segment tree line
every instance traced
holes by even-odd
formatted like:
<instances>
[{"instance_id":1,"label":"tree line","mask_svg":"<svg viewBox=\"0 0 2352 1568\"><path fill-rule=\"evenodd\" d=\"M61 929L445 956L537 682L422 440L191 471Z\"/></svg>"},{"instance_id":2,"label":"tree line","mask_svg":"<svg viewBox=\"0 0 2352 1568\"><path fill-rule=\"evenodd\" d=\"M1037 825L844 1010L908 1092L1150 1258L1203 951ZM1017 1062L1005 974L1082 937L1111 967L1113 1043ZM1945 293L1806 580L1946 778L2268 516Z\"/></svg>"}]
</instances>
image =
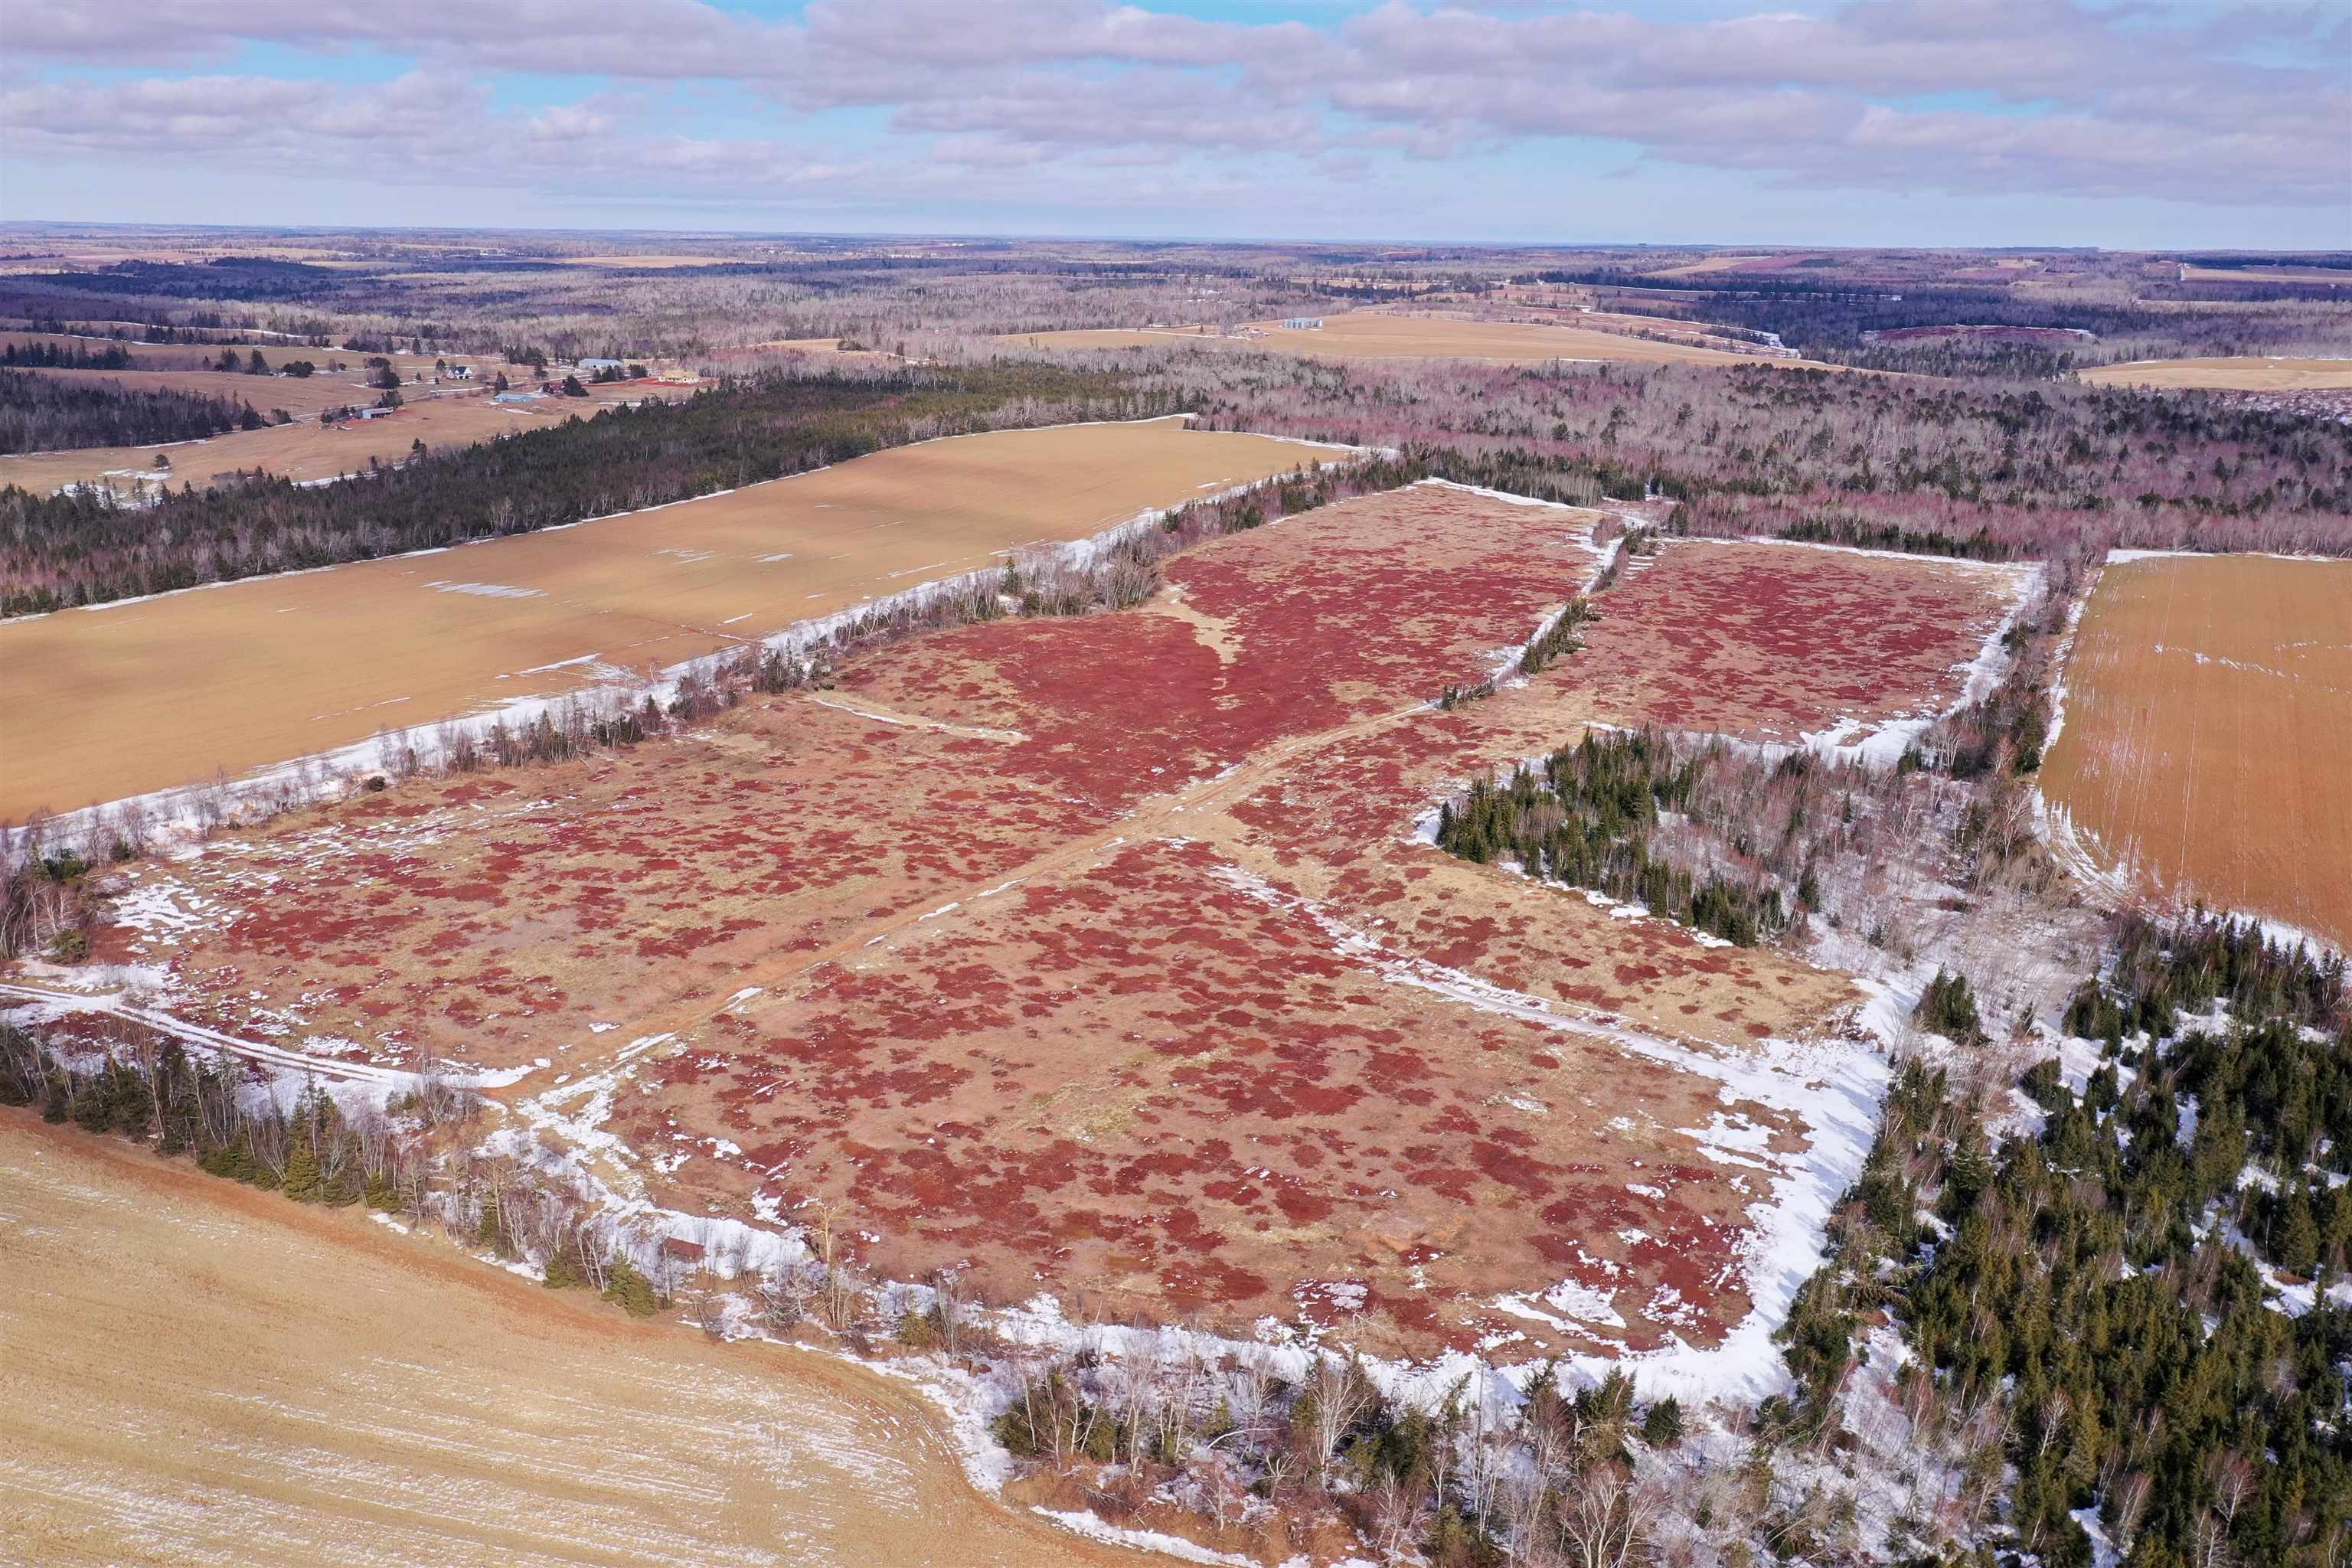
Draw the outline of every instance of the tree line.
<instances>
[{"instance_id":1,"label":"tree line","mask_svg":"<svg viewBox=\"0 0 2352 1568\"><path fill-rule=\"evenodd\" d=\"M37 496L14 486L0 490L0 614L30 613L521 532L752 484L930 437L1077 419L1144 417L1175 411L1177 393L1138 388L1118 375L1011 362L952 369L905 369L887 374L764 374L675 402L607 405L594 416L403 463L341 485L307 488L260 474L171 492L149 508L132 509L98 493Z\"/></svg>"},{"instance_id":2,"label":"tree line","mask_svg":"<svg viewBox=\"0 0 2352 1568\"><path fill-rule=\"evenodd\" d=\"M125 388L116 384L68 382L26 372L0 371L0 454L54 451L73 448L159 445L205 438L239 428L259 428L266 421L250 405L236 399L165 389Z\"/></svg>"}]
</instances>

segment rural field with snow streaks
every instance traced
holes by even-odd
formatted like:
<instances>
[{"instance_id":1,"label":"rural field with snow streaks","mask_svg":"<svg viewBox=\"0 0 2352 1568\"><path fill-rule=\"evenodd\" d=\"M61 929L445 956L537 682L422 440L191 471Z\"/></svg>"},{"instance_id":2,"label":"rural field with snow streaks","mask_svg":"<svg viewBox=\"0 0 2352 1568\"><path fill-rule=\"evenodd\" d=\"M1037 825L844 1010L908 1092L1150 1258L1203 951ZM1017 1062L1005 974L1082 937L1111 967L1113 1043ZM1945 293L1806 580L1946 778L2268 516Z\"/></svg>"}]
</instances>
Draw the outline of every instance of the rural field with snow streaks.
<instances>
[{"instance_id":1,"label":"rural field with snow streaks","mask_svg":"<svg viewBox=\"0 0 2352 1568\"><path fill-rule=\"evenodd\" d=\"M1317 461L1328 453L1269 437L1187 430L1177 421L996 432L885 451L830 468L666 508L425 552L1 623L0 819L68 809L325 752L376 734L668 667L922 584L983 567L1030 542L1082 539L1144 512Z\"/></svg>"},{"instance_id":2,"label":"rural field with snow streaks","mask_svg":"<svg viewBox=\"0 0 2352 1568\"><path fill-rule=\"evenodd\" d=\"M1787 357L1738 353L1692 343L1564 324L1482 320L1464 316L1360 311L1325 316L1320 329L1293 329L1273 321L1253 323L1246 336L1228 337L1213 330L1184 327L1084 330L1014 335L1004 341L1054 349L1091 349L1185 344L1346 359L1471 359L1526 365L1559 359L1655 364L1724 365L1756 363L1833 369ZM1655 329L1662 334L1690 331L1683 322L1661 321Z\"/></svg>"},{"instance_id":3,"label":"rural field with snow streaks","mask_svg":"<svg viewBox=\"0 0 2352 1568\"><path fill-rule=\"evenodd\" d=\"M2158 388L2267 392L2318 391L2352 388L2352 358L2320 359L2270 356L2225 356L2134 362L2087 368L2079 373L2081 379L2093 384Z\"/></svg>"},{"instance_id":4,"label":"rural field with snow streaks","mask_svg":"<svg viewBox=\"0 0 2352 1568\"><path fill-rule=\"evenodd\" d=\"M2063 727L2050 754L2042 786L2101 867L2123 866L2140 890L2230 907L2278 921L2339 947L2352 942L2352 563L2254 556L2125 557L2108 563L2084 614L2068 670Z\"/></svg>"},{"instance_id":5,"label":"rural field with snow streaks","mask_svg":"<svg viewBox=\"0 0 2352 1568\"><path fill-rule=\"evenodd\" d=\"M196 485L257 469L295 481L325 481L408 458L415 441L436 452L529 430L610 405L687 396L692 388L648 382L590 384L586 400L553 395L527 404L497 404L487 384L462 393L409 390L405 405L383 417L321 426L316 416L322 408L373 404L378 393L348 381L264 379L209 373L42 372L47 377L125 385L133 390L157 386L247 402L265 416L283 406L297 421L162 446L92 447L0 457L0 482L44 494L74 484L102 485L128 498L144 487ZM159 452L170 461L168 470L151 466Z\"/></svg>"},{"instance_id":6,"label":"rural field with snow streaks","mask_svg":"<svg viewBox=\"0 0 2352 1568\"><path fill-rule=\"evenodd\" d=\"M1003 1510L971 1489L934 1413L913 1394L830 1358L768 1346L716 1347L660 1324L639 1324L343 1211L310 1209L217 1181L181 1163L8 1111L0 1152L0 1232L13 1287L0 1305L7 1397L0 1402L0 1560L30 1563L299 1568L434 1563L536 1568L642 1563L688 1568L858 1568L881 1561L1041 1568L1132 1561Z\"/></svg>"},{"instance_id":7,"label":"rural field with snow streaks","mask_svg":"<svg viewBox=\"0 0 2352 1568\"><path fill-rule=\"evenodd\" d=\"M1770 1366L1755 1326L1812 1266L1820 1223L1869 1144L1884 1066L1849 980L1776 951L1739 949L1437 851L1418 831L1441 794L1599 724L1657 722L1762 740L1868 746L1958 700L1969 668L2012 607L2013 573L1795 546L1674 542L1629 570L1576 655L1486 700L1440 710L1433 697L1513 665L1519 644L1595 574L1594 514L1430 485L1348 501L1205 545L1169 563L1163 592L1139 609L1069 621L1003 621L943 632L851 660L835 689L755 700L670 743L545 769L429 782L295 815L183 860L127 869L131 916L97 932L96 952L204 1026L358 1063L408 1065L428 1052L481 1072L513 1119L583 1155L616 1191L678 1210L773 1222L823 1210L877 1277L912 1279L950 1263L999 1302L1048 1290L1084 1310L1246 1331L1267 1318L1302 1331L1338 1324L1382 1354L1720 1353Z\"/></svg>"}]
</instances>

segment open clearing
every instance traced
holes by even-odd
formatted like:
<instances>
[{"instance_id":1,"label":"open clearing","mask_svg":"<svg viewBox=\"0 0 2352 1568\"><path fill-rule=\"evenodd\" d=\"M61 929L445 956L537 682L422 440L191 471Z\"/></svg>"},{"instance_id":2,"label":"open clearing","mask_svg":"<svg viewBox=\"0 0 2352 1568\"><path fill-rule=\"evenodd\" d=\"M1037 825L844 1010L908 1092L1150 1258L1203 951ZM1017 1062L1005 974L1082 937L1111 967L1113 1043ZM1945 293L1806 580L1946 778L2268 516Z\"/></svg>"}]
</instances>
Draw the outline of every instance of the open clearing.
<instances>
[{"instance_id":1,"label":"open clearing","mask_svg":"<svg viewBox=\"0 0 2352 1568\"><path fill-rule=\"evenodd\" d=\"M1002 1568L1143 1561L1059 1534L975 1494L931 1412L911 1394L828 1358L763 1344L713 1345L669 1323L635 1324L579 1293L556 1293L344 1212L308 1208L12 1110L0 1112L0 1235L11 1277L0 1304L0 1558L47 1565L988 1565Z\"/></svg>"},{"instance_id":2,"label":"open clearing","mask_svg":"<svg viewBox=\"0 0 2352 1568\"><path fill-rule=\"evenodd\" d=\"M321 372L307 378L248 375L200 369L56 370L31 368L23 373L83 385L110 384L133 392L168 390L248 404L266 417L277 407L297 416L311 416L327 407L373 405L381 393L364 384L362 370L335 374ZM423 390L404 386L403 397L425 395ZM13 466L24 459L12 458L5 460Z\"/></svg>"},{"instance_id":3,"label":"open clearing","mask_svg":"<svg viewBox=\"0 0 2352 1568\"><path fill-rule=\"evenodd\" d=\"M1579 654L1486 700L1440 711L1429 698L1493 670L1596 569L1591 515L1425 484L1281 521L1176 558L1161 596L1129 613L961 627L853 660L834 689L753 701L677 742L560 767L424 783L298 815L176 863L127 868L116 921L95 933L100 962L131 965L178 1018L361 1073L430 1053L524 1073L496 1095L518 1121L584 1155L614 1188L681 1211L776 1221L819 1203L877 1274L908 1279L958 1262L982 1296L1014 1302L1047 1288L1078 1309L1246 1332L1256 1320L1330 1326L1389 1354L1480 1346L1503 1358L1717 1345L1768 1288L1783 1293L1814 1266L1813 1242L1782 1218L1832 1197L1868 1143L1884 1064L1854 1026L1850 983L1777 952L1735 949L1440 852L1414 833L1436 797L1477 773L1574 739L1588 722L1664 721L1765 739L1881 723L1954 700L1964 667L2011 607L2005 575L1948 563L1749 543L1674 542L1628 574Z\"/></svg>"},{"instance_id":4,"label":"open clearing","mask_svg":"<svg viewBox=\"0 0 2352 1568\"><path fill-rule=\"evenodd\" d=\"M638 268L670 269L741 264L750 258L737 256L687 254L648 254L640 255L573 256L552 258L551 264L617 269Z\"/></svg>"},{"instance_id":5,"label":"open clearing","mask_svg":"<svg viewBox=\"0 0 2352 1568\"><path fill-rule=\"evenodd\" d=\"M2352 359L2314 359L2247 356L2149 361L2086 368L2078 373L2080 380L2097 384L2119 384L2162 388L2258 391L2273 392L2352 389Z\"/></svg>"},{"instance_id":6,"label":"open clearing","mask_svg":"<svg viewBox=\"0 0 2352 1568\"><path fill-rule=\"evenodd\" d=\"M2149 887L2284 921L2340 946L2352 945L2352 563L2242 556L2125 560L2107 565L2084 615L2069 668L2064 727L2045 767L2044 791L2095 838L2099 858L2130 863Z\"/></svg>"},{"instance_id":7,"label":"open clearing","mask_svg":"<svg viewBox=\"0 0 2352 1568\"><path fill-rule=\"evenodd\" d=\"M328 479L365 470L372 457L390 464L410 457L412 442L422 440L429 450L448 449L593 413L605 405L688 396L689 387L650 382L591 385L587 400L557 395L521 405L495 403L488 392L409 392L404 407L383 417L322 428L308 412L299 423L158 447L88 448L0 458L0 482L46 494L69 484L103 481L128 494L139 482L202 485L217 477L257 468L295 481ZM216 376L223 395L245 397L263 411L284 405L275 390L317 383ZM373 390L346 386L318 406L373 402ZM171 460L169 472L150 468L158 450ZM118 373L70 373L121 381L133 379ZM260 390L247 393L239 384L257 384Z\"/></svg>"},{"instance_id":8,"label":"open clearing","mask_svg":"<svg viewBox=\"0 0 2352 1568\"><path fill-rule=\"evenodd\" d=\"M1025 542L1083 538L1147 510L1296 468L1319 455L1297 444L1156 422L992 433L898 448L834 468L655 510L427 552L0 623L0 818L113 799L298 758L523 697L564 692L598 678L675 664L929 581L980 568Z\"/></svg>"},{"instance_id":9,"label":"open clearing","mask_svg":"<svg viewBox=\"0 0 2352 1568\"><path fill-rule=\"evenodd\" d=\"M1254 323L1249 336L1227 337L1208 329L1109 329L1017 335L1002 341L1054 349L1112 348L1186 343L1229 350L1275 352L1338 358L1465 358L1511 363L1539 363L1557 359L1681 364L1765 363L1802 368L1835 368L1781 356L1743 353L1572 326L1482 321L1461 317L1354 312L1326 316L1320 330L1293 330L1274 322ZM1675 331L1680 323L1662 323L1660 331Z\"/></svg>"},{"instance_id":10,"label":"open clearing","mask_svg":"<svg viewBox=\"0 0 2352 1568\"><path fill-rule=\"evenodd\" d=\"M130 356L134 369L198 371L213 377L216 385L287 386L303 380L346 381L357 388L363 379L367 359L383 357L407 380L432 373L436 362L469 365L486 380L504 363L495 356L460 354L442 355L388 353L380 356L352 349L314 348L285 339L169 344L85 334L0 331L0 345L53 347L68 352L95 354L120 348ZM307 361L318 367L313 377L255 376L213 369L224 349L235 347L243 357L258 349L273 370L290 361ZM341 374L327 369L334 362L347 367ZM239 394L257 403L257 395Z\"/></svg>"},{"instance_id":11,"label":"open clearing","mask_svg":"<svg viewBox=\"0 0 2352 1568\"><path fill-rule=\"evenodd\" d=\"M2237 268L2212 268L2183 263L2179 274L2181 281L2253 282L2317 282L2352 288L2352 269L2287 265Z\"/></svg>"}]
</instances>

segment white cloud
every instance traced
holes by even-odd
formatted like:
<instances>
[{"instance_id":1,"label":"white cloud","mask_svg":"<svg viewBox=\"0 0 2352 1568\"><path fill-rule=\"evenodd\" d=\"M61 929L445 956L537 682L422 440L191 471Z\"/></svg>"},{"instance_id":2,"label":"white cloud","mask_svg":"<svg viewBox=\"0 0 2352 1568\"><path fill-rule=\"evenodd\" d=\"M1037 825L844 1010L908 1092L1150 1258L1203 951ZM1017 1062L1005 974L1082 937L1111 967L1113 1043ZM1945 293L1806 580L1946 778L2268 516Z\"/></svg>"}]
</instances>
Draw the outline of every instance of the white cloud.
<instances>
[{"instance_id":1,"label":"white cloud","mask_svg":"<svg viewBox=\"0 0 2352 1568\"><path fill-rule=\"evenodd\" d=\"M0 96L7 149L255 162L299 145L361 174L571 189L583 167L608 180L750 182L754 192L856 179L868 190L938 188L943 172L986 170L1008 200L1055 198L1075 167L1166 168L1171 186L1244 189L1254 163L1369 177L1399 161L1448 161L1561 137L1625 144L1646 168L1674 163L1791 188L2121 197L2352 210L2352 23L2335 12L2278 8L2199 16L2039 0L1895 0L1796 13L1639 15L1531 5L1497 11L1394 0L1319 28L1294 21L1213 22L1092 0L818 0L793 21L756 20L691 0L579 5L554 0L322 0L246 8L196 0L92 6L84 0L7 0L12 90ZM648 110L609 93L513 117L491 113L488 81L518 72L642 84L729 83L772 108L723 138L679 137ZM67 80L77 63L185 68L257 42L316 51L373 50L420 67L390 85L353 88L310 78L184 76ZM829 110L881 109L896 139L828 153Z\"/></svg>"}]
</instances>

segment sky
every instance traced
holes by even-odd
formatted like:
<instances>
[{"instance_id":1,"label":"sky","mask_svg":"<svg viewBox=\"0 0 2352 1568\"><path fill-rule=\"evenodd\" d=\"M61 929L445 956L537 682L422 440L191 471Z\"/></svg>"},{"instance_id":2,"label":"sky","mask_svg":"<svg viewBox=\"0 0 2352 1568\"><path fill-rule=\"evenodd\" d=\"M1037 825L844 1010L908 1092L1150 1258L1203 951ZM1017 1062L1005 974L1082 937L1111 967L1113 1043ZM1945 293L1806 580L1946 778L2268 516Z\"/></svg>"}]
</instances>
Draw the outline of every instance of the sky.
<instances>
[{"instance_id":1,"label":"sky","mask_svg":"<svg viewBox=\"0 0 2352 1568\"><path fill-rule=\"evenodd\" d=\"M1469 242L2100 247L2136 249L2352 249L2352 4L2074 4L2060 0L1678 0L1590 10L1534 0L0 0L0 219L269 226L500 227Z\"/></svg>"}]
</instances>

